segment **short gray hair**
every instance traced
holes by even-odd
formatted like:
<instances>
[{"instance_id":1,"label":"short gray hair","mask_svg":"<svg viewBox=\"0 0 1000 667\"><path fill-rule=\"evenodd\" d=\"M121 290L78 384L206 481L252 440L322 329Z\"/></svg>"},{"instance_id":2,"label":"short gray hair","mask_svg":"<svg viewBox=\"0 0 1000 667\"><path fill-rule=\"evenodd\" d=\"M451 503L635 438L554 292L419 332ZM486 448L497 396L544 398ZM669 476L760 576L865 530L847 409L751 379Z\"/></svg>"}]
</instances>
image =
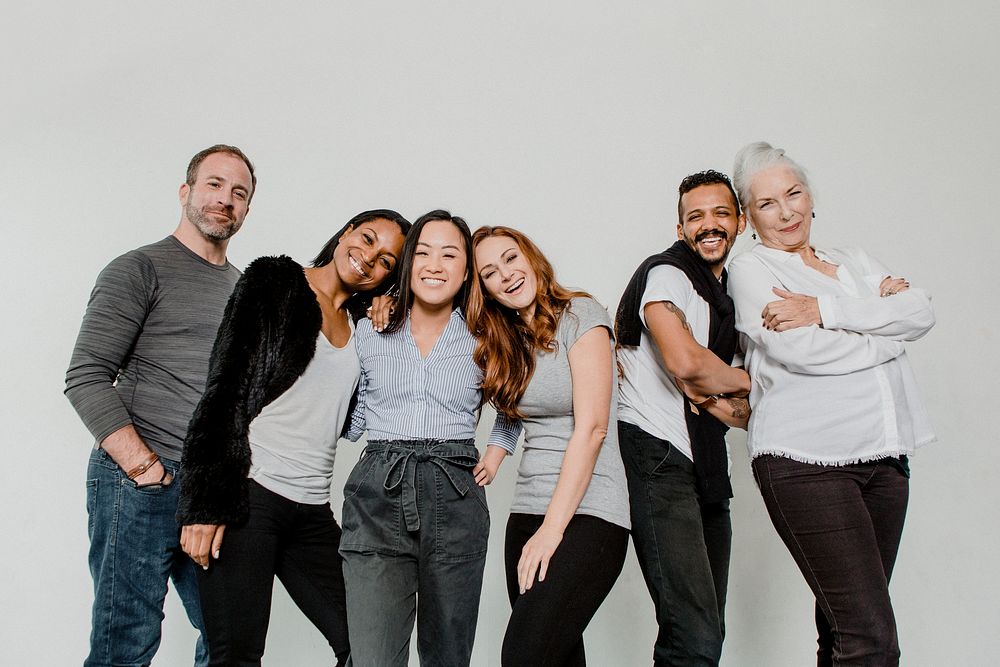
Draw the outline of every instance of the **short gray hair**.
<instances>
[{"instance_id":1,"label":"short gray hair","mask_svg":"<svg viewBox=\"0 0 1000 667\"><path fill-rule=\"evenodd\" d=\"M792 170L800 181L811 193L811 189L805 169L785 154L784 149L772 147L769 143L761 141L747 144L736 155L733 171L733 182L744 210L749 209L751 184L754 176L761 171L776 166L785 166Z\"/></svg>"}]
</instances>

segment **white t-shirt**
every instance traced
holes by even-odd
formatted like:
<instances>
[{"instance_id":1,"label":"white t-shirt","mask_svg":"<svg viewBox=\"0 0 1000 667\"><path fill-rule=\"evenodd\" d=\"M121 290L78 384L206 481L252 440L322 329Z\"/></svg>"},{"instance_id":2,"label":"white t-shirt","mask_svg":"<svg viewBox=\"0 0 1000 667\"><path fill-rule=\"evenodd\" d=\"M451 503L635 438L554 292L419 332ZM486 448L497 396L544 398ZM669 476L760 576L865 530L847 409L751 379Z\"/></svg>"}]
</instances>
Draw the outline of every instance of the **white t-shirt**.
<instances>
[{"instance_id":1,"label":"white t-shirt","mask_svg":"<svg viewBox=\"0 0 1000 667\"><path fill-rule=\"evenodd\" d=\"M328 503L337 443L348 413L349 406L360 376L360 364L356 350L352 325L352 336L343 348L334 347L322 332L318 333L315 355L304 372L289 389L263 409L250 425L249 433L252 461L249 477L272 492L294 501L307 504Z\"/></svg>"},{"instance_id":2,"label":"white t-shirt","mask_svg":"<svg viewBox=\"0 0 1000 667\"><path fill-rule=\"evenodd\" d=\"M648 303L669 301L682 310L697 343L707 348L708 342L710 314L708 303L697 294L689 279L682 270L671 265L659 265L649 271L639 311L643 326L639 347L622 347L617 355L625 374L620 383L619 419L635 425L653 436L668 441L689 459L693 458L684 412L684 399L664 365L658 348L649 333L643 310Z\"/></svg>"}]
</instances>

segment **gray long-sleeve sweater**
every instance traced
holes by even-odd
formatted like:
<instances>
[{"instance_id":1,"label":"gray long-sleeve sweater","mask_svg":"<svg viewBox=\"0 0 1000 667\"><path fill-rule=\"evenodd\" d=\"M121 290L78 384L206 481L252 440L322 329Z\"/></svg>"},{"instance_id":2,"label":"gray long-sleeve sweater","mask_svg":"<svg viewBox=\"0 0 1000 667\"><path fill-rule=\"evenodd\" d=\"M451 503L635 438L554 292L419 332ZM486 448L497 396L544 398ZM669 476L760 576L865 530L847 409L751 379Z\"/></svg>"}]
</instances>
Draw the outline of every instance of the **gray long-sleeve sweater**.
<instances>
[{"instance_id":1,"label":"gray long-sleeve sweater","mask_svg":"<svg viewBox=\"0 0 1000 667\"><path fill-rule=\"evenodd\" d=\"M98 444L108 435L131 423L151 449L165 459L179 461L190 418L204 390L212 347L228 299L241 272L227 262L223 267L209 263L172 236L117 257L102 271L91 294L67 373L65 393Z\"/></svg>"}]
</instances>

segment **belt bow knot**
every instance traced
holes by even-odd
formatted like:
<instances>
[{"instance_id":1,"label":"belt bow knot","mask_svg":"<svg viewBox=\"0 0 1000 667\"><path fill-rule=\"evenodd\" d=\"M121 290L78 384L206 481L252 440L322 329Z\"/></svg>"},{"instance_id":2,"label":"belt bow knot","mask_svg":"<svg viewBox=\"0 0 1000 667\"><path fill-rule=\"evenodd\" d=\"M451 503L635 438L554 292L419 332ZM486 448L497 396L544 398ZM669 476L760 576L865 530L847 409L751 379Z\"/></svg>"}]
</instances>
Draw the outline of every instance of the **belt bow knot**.
<instances>
[{"instance_id":1,"label":"belt bow knot","mask_svg":"<svg viewBox=\"0 0 1000 667\"><path fill-rule=\"evenodd\" d=\"M407 531L419 531L420 522L417 504L416 471L419 464L430 463L440 469L459 495L463 497L468 493L469 485L464 477L457 475L458 470L471 470L478 462L478 458L470 454L446 451L455 445L444 445L441 452L434 449L442 445L430 445L425 447L415 448L390 445L373 448L370 444L369 449L373 451L383 451L391 460L383 485L386 491L401 490L403 512Z\"/></svg>"}]
</instances>

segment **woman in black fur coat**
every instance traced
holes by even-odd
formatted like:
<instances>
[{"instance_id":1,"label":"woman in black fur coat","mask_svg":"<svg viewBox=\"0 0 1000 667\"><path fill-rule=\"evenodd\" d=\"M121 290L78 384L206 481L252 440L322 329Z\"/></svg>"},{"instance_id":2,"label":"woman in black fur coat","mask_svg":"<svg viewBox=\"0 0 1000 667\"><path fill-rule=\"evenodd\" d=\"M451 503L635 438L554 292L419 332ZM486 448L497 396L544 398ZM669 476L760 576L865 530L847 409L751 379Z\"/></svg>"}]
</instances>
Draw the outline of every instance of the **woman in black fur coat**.
<instances>
[{"instance_id":1,"label":"woman in black fur coat","mask_svg":"<svg viewBox=\"0 0 1000 667\"><path fill-rule=\"evenodd\" d=\"M274 576L278 576L295 603L326 637L341 665L350 655L339 544L341 531L331 511L328 497L336 446L360 376L351 315L358 317L372 297L393 284L408 222L395 211L377 210L360 213L330 240L307 269L287 257L263 257L252 262L234 289L214 346L206 390L194 414L185 443L178 515L182 547L200 567L199 580L211 664L259 664L264 650Z\"/></svg>"}]
</instances>

